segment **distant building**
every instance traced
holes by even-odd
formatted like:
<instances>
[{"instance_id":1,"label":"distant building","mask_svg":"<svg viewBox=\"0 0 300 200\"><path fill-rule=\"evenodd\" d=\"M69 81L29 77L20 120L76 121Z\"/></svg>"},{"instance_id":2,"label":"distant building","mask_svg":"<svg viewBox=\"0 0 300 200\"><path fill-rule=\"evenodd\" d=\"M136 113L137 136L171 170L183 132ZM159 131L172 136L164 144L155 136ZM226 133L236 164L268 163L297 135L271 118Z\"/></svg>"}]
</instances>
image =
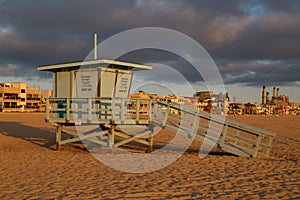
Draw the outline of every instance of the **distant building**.
<instances>
[{"instance_id":1,"label":"distant building","mask_svg":"<svg viewBox=\"0 0 300 200\"><path fill-rule=\"evenodd\" d=\"M139 109L141 114L147 115L149 114L148 112L150 108L150 104L149 103L150 101L144 99L150 99L150 96L142 91L141 89L137 94L132 94L131 93L130 98L142 99L139 102ZM131 111L129 112L132 114L136 114L137 103L135 101L131 101L130 103L129 101L128 107Z\"/></svg>"},{"instance_id":2,"label":"distant building","mask_svg":"<svg viewBox=\"0 0 300 200\"><path fill-rule=\"evenodd\" d=\"M39 110L41 101L40 90L36 88L29 88L25 82L16 82L14 83L0 83L0 112L10 112L37 111Z\"/></svg>"}]
</instances>

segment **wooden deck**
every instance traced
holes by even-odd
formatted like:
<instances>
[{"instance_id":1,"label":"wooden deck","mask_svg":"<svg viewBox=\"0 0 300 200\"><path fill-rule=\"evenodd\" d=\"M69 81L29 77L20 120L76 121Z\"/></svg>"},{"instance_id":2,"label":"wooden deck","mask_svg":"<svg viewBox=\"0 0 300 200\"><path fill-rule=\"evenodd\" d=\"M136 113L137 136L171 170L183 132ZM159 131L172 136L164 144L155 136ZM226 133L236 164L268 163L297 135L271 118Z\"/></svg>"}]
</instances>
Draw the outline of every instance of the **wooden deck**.
<instances>
[{"instance_id":1,"label":"wooden deck","mask_svg":"<svg viewBox=\"0 0 300 200\"><path fill-rule=\"evenodd\" d=\"M263 129L238 122L230 119L222 120L222 117L177 104L169 104L164 102L154 101L147 99L119 98L55 98L47 100L46 113L46 120L54 124L57 128L56 134L57 148L61 145L83 140L88 140L95 143L112 147L119 147L133 141L148 146L151 151L153 147L153 130L148 130L146 125L153 124L163 127L168 130L189 137L193 137L200 142L209 141L213 143L218 148L226 152L245 157L265 157L269 156L272 146L272 141L275 134L269 131ZM96 128L94 131L91 131L87 134L78 135L76 132L68 130L63 126L70 125L91 125L91 124L108 127L106 130ZM137 126L144 127L143 131L130 134L120 131L122 126L136 127ZM62 140L61 133L66 133L72 136L71 138ZM177 110L179 114L171 114L170 110ZM121 138L117 143L115 137Z\"/></svg>"}]
</instances>

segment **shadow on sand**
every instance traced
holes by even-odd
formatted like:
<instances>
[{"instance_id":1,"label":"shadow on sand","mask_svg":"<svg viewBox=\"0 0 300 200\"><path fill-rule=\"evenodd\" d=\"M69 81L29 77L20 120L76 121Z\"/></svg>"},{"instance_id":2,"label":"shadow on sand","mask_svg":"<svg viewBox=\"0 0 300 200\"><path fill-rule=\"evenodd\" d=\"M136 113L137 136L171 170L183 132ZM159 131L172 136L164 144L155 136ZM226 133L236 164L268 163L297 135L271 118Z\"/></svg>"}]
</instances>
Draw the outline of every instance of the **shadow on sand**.
<instances>
[{"instance_id":1,"label":"shadow on sand","mask_svg":"<svg viewBox=\"0 0 300 200\"><path fill-rule=\"evenodd\" d=\"M2 134L8 136L22 139L30 142L37 145L48 148L54 144L55 144L55 132L51 132L49 131L29 126L15 122L0 122L0 134Z\"/></svg>"},{"instance_id":2,"label":"shadow on sand","mask_svg":"<svg viewBox=\"0 0 300 200\"><path fill-rule=\"evenodd\" d=\"M52 148L55 144L55 133L53 128L53 132L43 129L32 127L22 124L15 122L0 122L0 134L2 134L8 136L22 139L30 142L36 145L47 148ZM174 146L172 149L172 147L168 148L169 150L180 151L184 151L188 153L198 153L199 149L190 148L186 149L182 149ZM229 153L216 151L212 151L208 153L210 154L208 155L228 156L233 156L235 155ZM162 148L167 144L162 144L160 141L160 144L154 144L154 149L158 149ZM77 149L86 150L84 147L75 145L70 145ZM63 138L69 137L67 135L63 134Z\"/></svg>"}]
</instances>

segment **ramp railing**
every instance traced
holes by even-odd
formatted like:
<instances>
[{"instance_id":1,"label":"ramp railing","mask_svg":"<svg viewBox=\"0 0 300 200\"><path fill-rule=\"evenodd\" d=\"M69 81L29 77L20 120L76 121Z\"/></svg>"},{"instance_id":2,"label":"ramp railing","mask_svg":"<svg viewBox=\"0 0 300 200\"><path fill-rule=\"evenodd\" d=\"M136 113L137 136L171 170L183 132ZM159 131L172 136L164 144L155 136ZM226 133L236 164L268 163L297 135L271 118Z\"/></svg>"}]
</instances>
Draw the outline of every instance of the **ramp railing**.
<instances>
[{"instance_id":1,"label":"ramp railing","mask_svg":"<svg viewBox=\"0 0 300 200\"><path fill-rule=\"evenodd\" d=\"M190 107L181 105L176 103L168 103L157 101L157 105L161 106L161 110L165 110L165 117L164 124L165 128L173 132L177 132L185 135L189 137L193 135L197 141L204 142L205 138L215 143L217 148L222 150L239 156L250 157L264 157L269 156L272 145L273 138L275 133L253 126L246 124L227 118L224 121L224 118L203 111L199 111Z\"/></svg>"}]
</instances>

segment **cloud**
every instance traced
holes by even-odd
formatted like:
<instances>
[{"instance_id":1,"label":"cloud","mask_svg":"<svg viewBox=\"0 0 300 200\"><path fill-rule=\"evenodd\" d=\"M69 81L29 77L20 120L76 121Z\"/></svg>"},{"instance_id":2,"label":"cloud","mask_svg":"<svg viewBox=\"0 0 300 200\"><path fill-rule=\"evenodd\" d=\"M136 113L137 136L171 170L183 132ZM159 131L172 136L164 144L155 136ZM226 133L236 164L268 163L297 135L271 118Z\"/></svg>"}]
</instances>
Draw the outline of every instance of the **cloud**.
<instances>
[{"instance_id":1,"label":"cloud","mask_svg":"<svg viewBox=\"0 0 300 200\"><path fill-rule=\"evenodd\" d=\"M219 69L223 76L225 83L230 84L234 84L236 83L248 86L274 85L297 86L299 81L300 67L300 60L237 60L233 61L229 64L226 62L222 63L221 61L219 64Z\"/></svg>"},{"instance_id":2,"label":"cloud","mask_svg":"<svg viewBox=\"0 0 300 200\"><path fill-rule=\"evenodd\" d=\"M154 26L174 29L188 35L202 44L215 60L226 83L253 85L264 83L293 84L299 80L299 75L300 36L300 2L290 0L284 1L260 0L246 1L237 0L222 2L214 0L210 1L149 0L145 1L140 0L122 1L105 1L90 0L83 2L79 0L66 1L52 0L41 1L37 0L18 1L14 0L1 0L0 5L0 60L1 72L0 77L10 73L16 76L44 76L44 74L36 71L36 66L61 62L83 60L92 48L92 33L98 32L100 42L105 39L121 31L137 27ZM199 81L199 77L195 77L193 71L187 73L188 63L173 55L159 54L149 51L147 55L138 54L128 58L135 62L156 62L164 64L170 64L190 80L195 82ZM264 63L267 59L270 63Z\"/></svg>"}]
</instances>

